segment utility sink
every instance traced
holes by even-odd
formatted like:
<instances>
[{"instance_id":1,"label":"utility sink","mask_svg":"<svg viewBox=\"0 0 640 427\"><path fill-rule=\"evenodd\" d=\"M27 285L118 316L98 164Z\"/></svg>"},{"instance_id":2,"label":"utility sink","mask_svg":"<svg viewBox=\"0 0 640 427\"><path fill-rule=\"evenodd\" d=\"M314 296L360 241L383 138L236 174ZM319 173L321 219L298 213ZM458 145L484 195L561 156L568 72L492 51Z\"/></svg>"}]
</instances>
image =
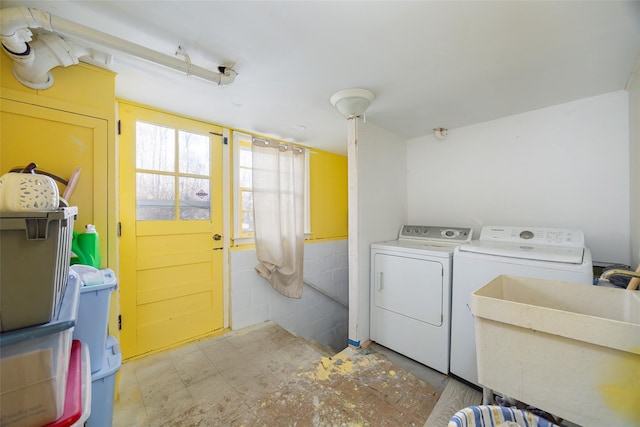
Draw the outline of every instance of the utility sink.
<instances>
[{"instance_id":1,"label":"utility sink","mask_svg":"<svg viewBox=\"0 0 640 427\"><path fill-rule=\"evenodd\" d=\"M472 293L470 307L475 319L478 377L481 385L583 426L599 426L603 425L640 426L640 407L637 403L640 395L640 292L563 282L502 275Z\"/></svg>"}]
</instances>

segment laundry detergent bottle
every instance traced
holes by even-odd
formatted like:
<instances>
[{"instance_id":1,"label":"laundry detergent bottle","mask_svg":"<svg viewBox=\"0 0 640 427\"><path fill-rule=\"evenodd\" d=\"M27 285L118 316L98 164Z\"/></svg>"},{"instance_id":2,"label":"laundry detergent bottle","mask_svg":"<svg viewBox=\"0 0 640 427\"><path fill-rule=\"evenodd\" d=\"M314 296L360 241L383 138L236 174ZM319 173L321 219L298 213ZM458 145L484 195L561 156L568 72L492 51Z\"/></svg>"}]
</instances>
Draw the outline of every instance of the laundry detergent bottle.
<instances>
[{"instance_id":1,"label":"laundry detergent bottle","mask_svg":"<svg viewBox=\"0 0 640 427\"><path fill-rule=\"evenodd\" d=\"M72 251L75 256L71 258L71 264L79 264L88 265L100 270L101 258L99 246L99 237L94 224L87 224L83 233L78 233L74 231L72 243Z\"/></svg>"}]
</instances>

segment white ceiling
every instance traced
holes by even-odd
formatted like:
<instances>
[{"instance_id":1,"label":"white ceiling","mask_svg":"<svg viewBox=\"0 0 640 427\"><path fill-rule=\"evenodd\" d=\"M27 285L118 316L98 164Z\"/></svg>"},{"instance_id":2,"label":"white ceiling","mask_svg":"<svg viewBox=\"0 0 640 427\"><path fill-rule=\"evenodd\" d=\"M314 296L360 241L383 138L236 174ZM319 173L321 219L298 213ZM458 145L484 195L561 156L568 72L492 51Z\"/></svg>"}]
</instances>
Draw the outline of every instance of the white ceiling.
<instances>
[{"instance_id":1,"label":"white ceiling","mask_svg":"<svg viewBox=\"0 0 640 427\"><path fill-rule=\"evenodd\" d=\"M640 1L619 2L607 1L466 1L358 1L18 1L2 0L3 8L17 5L34 7L172 56L181 45L195 64L215 70L219 64L232 62L239 75L232 85L223 87L115 53L111 68L118 73L116 96L229 127L284 139L342 154L346 153L346 121L328 102L331 95L342 88L363 87L377 94L367 113L367 120L407 140L432 133L434 127L456 128L624 88L640 55Z\"/></svg>"}]
</instances>

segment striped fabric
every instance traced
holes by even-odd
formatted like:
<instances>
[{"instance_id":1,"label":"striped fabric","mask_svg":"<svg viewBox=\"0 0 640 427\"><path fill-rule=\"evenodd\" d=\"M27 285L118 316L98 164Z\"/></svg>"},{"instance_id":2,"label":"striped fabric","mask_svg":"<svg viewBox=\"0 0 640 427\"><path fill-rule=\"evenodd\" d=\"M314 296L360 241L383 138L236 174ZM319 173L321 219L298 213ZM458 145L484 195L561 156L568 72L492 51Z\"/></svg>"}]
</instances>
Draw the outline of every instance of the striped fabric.
<instances>
[{"instance_id":1,"label":"striped fabric","mask_svg":"<svg viewBox=\"0 0 640 427\"><path fill-rule=\"evenodd\" d=\"M557 425L543 418L537 416L529 412L514 408L489 405L471 406L458 411L449 422L448 427L494 427L507 422L513 422L522 427L558 427Z\"/></svg>"}]
</instances>

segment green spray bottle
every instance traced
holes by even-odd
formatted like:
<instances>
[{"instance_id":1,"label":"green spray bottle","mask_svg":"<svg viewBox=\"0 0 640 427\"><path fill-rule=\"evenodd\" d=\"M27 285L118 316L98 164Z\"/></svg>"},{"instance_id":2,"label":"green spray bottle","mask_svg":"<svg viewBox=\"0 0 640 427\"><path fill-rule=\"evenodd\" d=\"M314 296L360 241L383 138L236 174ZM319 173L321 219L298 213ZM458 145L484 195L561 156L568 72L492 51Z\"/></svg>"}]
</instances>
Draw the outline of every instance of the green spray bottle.
<instances>
[{"instance_id":1,"label":"green spray bottle","mask_svg":"<svg viewBox=\"0 0 640 427\"><path fill-rule=\"evenodd\" d=\"M94 224L87 224L83 233L73 232L72 251L76 256L71 258L71 265L78 264L88 265L100 270L101 262L101 258L99 244L99 237Z\"/></svg>"}]
</instances>

